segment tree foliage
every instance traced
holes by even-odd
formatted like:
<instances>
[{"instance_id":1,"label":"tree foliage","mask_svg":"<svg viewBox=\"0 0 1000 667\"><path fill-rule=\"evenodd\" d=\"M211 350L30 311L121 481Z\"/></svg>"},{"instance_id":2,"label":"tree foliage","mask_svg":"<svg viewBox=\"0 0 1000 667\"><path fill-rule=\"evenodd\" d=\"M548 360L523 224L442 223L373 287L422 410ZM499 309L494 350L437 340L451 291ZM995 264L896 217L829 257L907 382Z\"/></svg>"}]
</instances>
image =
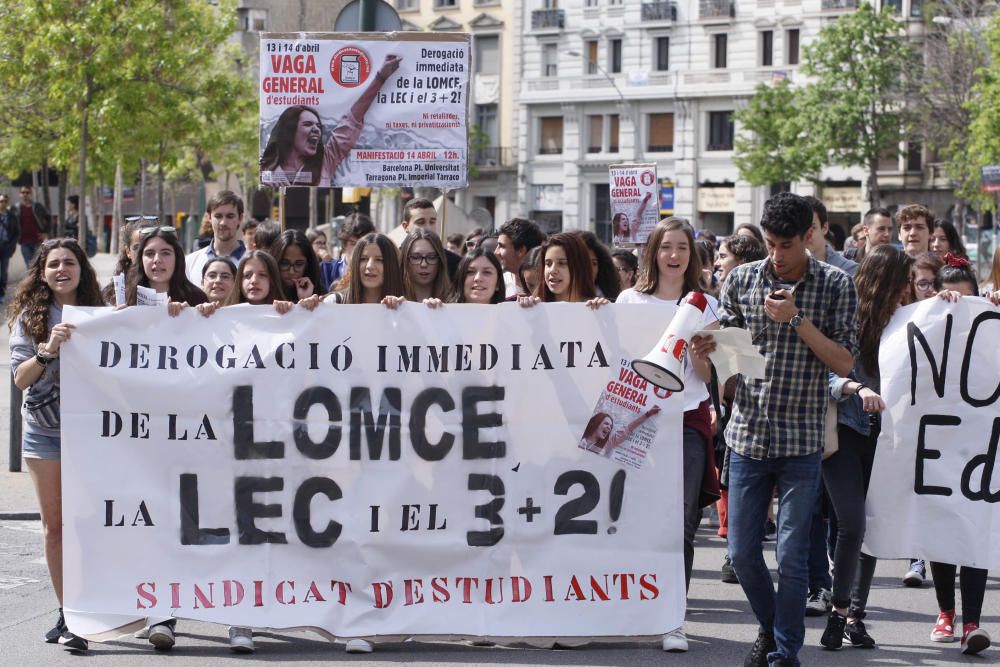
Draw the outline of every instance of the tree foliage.
<instances>
[{"instance_id":1,"label":"tree foliage","mask_svg":"<svg viewBox=\"0 0 1000 667\"><path fill-rule=\"evenodd\" d=\"M185 171L178 166L196 153L203 161L246 138L232 128L246 130L247 118L256 116L246 99L254 100L252 83L237 75L234 54L226 44L235 29L235 0L224 0L216 5L200 0L35 0L24 3L3 3L0 18L0 87L10 93L0 98L0 115L6 119L0 130L0 170L9 175L38 168L44 159L57 168L68 169L87 156L78 173L83 180L88 166L108 183L119 160L134 172L141 159L160 164L170 173Z\"/></svg>"},{"instance_id":2,"label":"tree foliage","mask_svg":"<svg viewBox=\"0 0 1000 667\"><path fill-rule=\"evenodd\" d=\"M759 84L748 105L736 112L735 119L743 131L734 139L735 163L743 179L755 186L769 185L776 182L814 179L823 165L823 156L816 148L804 119L801 97L788 79L783 79L775 85Z\"/></svg>"},{"instance_id":3,"label":"tree foliage","mask_svg":"<svg viewBox=\"0 0 1000 667\"><path fill-rule=\"evenodd\" d=\"M880 156L897 153L899 144L906 136L910 122L904 99L904 91L909 82L905 74L912 65L912 54L906 38L903 24L888 11L878 12L866 3L854 12L845 14L822 29L816 39L804 47L802 71L809 79L809 84L793 88L784 83L771 88L763 87L739 117L745 127L761 138L743 138L737 151L742 177L754 184L814 177L821 165L861 166L869 172L869 198L874 206L880 197L876 171Z\"/></svg>"}]
</instances>

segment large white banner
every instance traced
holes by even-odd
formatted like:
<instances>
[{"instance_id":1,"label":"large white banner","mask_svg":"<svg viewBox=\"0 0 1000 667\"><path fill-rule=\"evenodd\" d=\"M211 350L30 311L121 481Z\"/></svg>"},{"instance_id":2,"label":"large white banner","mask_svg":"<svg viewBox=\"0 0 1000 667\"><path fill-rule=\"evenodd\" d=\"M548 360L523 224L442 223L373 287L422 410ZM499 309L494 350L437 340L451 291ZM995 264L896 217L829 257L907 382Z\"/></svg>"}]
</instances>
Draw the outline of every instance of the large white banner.
<instances>
[{"instance_id":1,"label":"large white banner","mask_svg":"<svg viewBox=\"0 0 1000 667\"><path fill-rule=\"evenodd\" d=\"M260 178L262 185L285 186L434 187L449 190L467 186L469 35L456 33L262 33L260 43Z\"/></svg>"},{"instance_id":2,"label":"large white banner","mask_svg":"<svg viewBox=\"0 0 1000 667\"><path fill-rule=\"evenodd\" d=\"M65 609L74 632L100 637L143 618L179 617L256 627L316 627L339 637L449 635L508 637L656 635L680 626L684 612L681 470L681 397L654 392L622 362L649 351L674 311L674 306L607 306L594 313L581 304L424 307L406 302L400 309L322 304L313 314L297 309L281 317L271 307L235 306L205 318L190 309L171 319L161 308L67 309L64 317L79 327L62 352ZM634 447L642 467L622 465L619 457L593 454L600 444L591 423L598 422L607 447ZM601 408L602 392L621 399ZM625 429L642 413L643 429Z\"/></svg>"},{"instance_id":3,"label":"large white banner","mask_svg":"<svg viewBox=\"0 0 1000 667\"><path fill-rule=\"evenodd\" d=\"M874 556L890 558L913 557L990 569L1000 567L1000 514L993 511L1000 498L1000 479L993 480L1000 437L1000 359L996 343L1000 334L1000 310L977 296L951 304L935 298L897 310L885 331L880 346L881 391L886 404L867 501L866 546Z\"/></svg>"}]
</instances>

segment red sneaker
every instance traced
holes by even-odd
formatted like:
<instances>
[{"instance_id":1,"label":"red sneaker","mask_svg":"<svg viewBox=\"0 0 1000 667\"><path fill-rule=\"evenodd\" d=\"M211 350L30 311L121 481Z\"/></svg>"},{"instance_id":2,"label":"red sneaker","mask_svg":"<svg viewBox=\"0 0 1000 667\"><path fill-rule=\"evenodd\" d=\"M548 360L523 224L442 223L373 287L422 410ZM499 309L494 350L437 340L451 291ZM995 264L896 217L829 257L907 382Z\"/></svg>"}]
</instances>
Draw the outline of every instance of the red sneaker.
<instances>
[{"instance_id":1,"label":"red sneaker","mask_svg":"<svg viewBox=\"0 0 1000 667\"><path fill-rule=\"evenodd\" d=\"M946 611L942 610L940 612L933 630L930 634L931 641L948 643L955 641L954 631L955 615L955 609Z\"/></svg>"},{"instance_id":2,"label":"red sneaker","mask_svg":"<svg viewBox=\"0 0 1000 667\"><path fill-rule=\"evenodd\" d=\"M974 655L979 653L989 647L991 643L990 635L975 623L963 623L963 634L961 642L962 653L968 655Z\"/></svg>"}]
</instances>

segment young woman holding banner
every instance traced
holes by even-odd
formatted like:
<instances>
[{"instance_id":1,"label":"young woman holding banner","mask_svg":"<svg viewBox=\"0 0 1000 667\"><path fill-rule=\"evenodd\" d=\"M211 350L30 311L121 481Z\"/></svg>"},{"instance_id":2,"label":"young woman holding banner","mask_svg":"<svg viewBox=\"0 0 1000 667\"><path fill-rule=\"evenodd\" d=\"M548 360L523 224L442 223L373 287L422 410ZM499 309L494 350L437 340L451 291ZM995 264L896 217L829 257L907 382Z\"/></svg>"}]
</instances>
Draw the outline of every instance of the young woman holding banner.
<instances>
[{"instance_id":1,"label":"young woman holding banner","mask_svg":"<svg viewBox=\"0 0 1000 667\"><path fill-rule=\"evenodd\" d=\"M435 233L423 228L413 228L401 246L400 270L406 297L409 301L422 302L426 299L445 299L451 288L447 267L447 258L443 244Z\"/></svg>"},{"instance_id":2,"label":"young woman holding banner","mask_svg":"<svg viewBox=\"0 0 1000 667\"><path fill-rule=\"evenodd\" d=\"M71 649L86 650L89 642L67 630L62 611L63 580L62 547L61 459L59 392L59 355L62 344L70 339L75 325L61 322L64 306L104 306L97 278L84 252L73 239L53 239L43 243L28 268L27 274L18 286L10 308L10 363L17 387L26 392L22 412L24 418L23 437L23 455L34 485L40 508L47 562L53 587L60 604L56 625L45 634L45 642L58 642Z\"/></svg>"},{"instance_id":3,"label":"young woman holding banner","mask_svg":"<svg viewBox=\"0 0 1000 667\"><path fill-rule=\"evenodd\" d=\"M689 355L685 363L683 439L684 557L686 587L690 584L694 554L694 538L701 519L701 508L720 498L716 474L707 383L711 382L711 366L708 360L695 359ZM690 224L684 219L673 217L661 221L653 230L645 247L642 265L635 287L624 290L618 297L616 304L670 303L678 305L689 292L704 292L702 266ZM678 628L663 636L662 645L664 651L686 651L688 647L683 628ZM714 297L706 294L707 304L702 329L718 329L718 303Z\"/></svg>"},{"instance_id":4,"label":"young woman holding banner","mask_svg":"<svg viewBox=\"0 0 1000 667\"><path fill-rule=\"evenodd\" d=\"M138 286L150 288L168 295L170 314L175 315L186 306L195 306L209 301L203 291L188 281L184 268L184 252L177 238L175 227L145 227L138 231L141 238L127 291L127 304L133 306L138 303Z\"/></svg>"},{"instance_id":5,"label":"young woman holding banner","mask_svg":"<svg viewBox=\"0 0 1000 667\"><path fill-rule=\"evenodd\" d=\"M962 624L961 648L963 654L975 655L989 647L992 641L988 632L979 627L989 570L962 565L960 570L955 564L935 562L929 562L939 609L938 618L930 634L931 641L949 643L955 641L954 627L956 615L955 592L955 582L957 573L962 597ZM977 296L979 289L975 276L967 259L947 253L943 258L944 264L939 270L935 279L935 288L940 298L953 302L962 297ZM1000 291L985 294L995 306L1000 304Z\"/></svg>"},{"instance_id":6,"label":"young woman holding banner","mask_svg":"<svg viewBox=\"0 0 1000 667\"><path fill-rule=\"evenodd\" d=\"M504 301L506 288L503 280L501 263L495 255L481 247L477 247L462 258L456 270L455 279L447 301L451 303L496 304ZM430 308L438 308L443 302L439 299L433 298L422 301Z\"/></svg>"},{"instance_id":7,"label":"young woman holding banner","mask_svg":"<svg viewBox=\"0 0 1000 667\"><path fill-rule=\"evenodd\" d=\"M325 298L327 302L353 304L373 304L380 303L394 309L404 301L404 289L400 267L399 254L394 243L385 235L370 232L356 243L350 263L349 283L345 291L332 293Z\"/></svg>"},{"instance_id":8,"label":"young woman holding banner","mask_svg":"<svg viewBox=\"0 0 1000 667\"><path fill-rule=\"evenodd\" d=\"M540 250L541 280L532 296L519 297L518 301L522 307L530 307L541 302L586 302L589 307L596 308L608 303L608 299L597 296L594 281L595 272L592 267L588 247L579 234L571 233L560 233L552 236L542 245Z\"/></svg>"},{"instance_id":9,"label":"young woman holding banner","mask_svg":"<svg viewBox=\"0 0 1000 667\"><path fill-rule=\"evenodd\" d=\"M285 298L294 302L320 293L322 284L319 261L308 238L299 230L292 229L282 232L267 250L275 260L280 271L281 285Z\"/></svg>"},{"instance_id":10,"label":"young woman holding banner","mask_svg":"<svg viewBox=\"0 0 1000 667\"><path fill-rule=\"evenodd\" d=\"M865 255L855 279L858 297L859 341L860 352L851 375L845 378L830 373L831 397L838 401L838 450L822 463L823 480L838 518L837 538L833 561L832 598L833 607L820 643L829 651L841 648L845 639L854 647L875 648L875 641L867 632L863 619L877 559L861 551L866 527L865 500L870 479L880 427L878 415L886 407L880 396L878 353L881 336L892 315L898 307L914 301L911 276L913 261L902 251L890 245L882 245Z\"/></svg>"}]
</instances>

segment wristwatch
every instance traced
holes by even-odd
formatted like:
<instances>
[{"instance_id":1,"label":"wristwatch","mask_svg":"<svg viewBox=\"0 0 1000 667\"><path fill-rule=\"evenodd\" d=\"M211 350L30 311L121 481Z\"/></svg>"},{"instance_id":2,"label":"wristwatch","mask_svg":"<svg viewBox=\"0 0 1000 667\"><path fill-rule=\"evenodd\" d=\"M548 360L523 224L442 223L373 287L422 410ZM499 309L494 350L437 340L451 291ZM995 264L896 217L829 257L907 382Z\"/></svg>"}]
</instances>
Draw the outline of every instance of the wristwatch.
<instances>
[{"instance_id":1,"label":"wristwatch","mask_svg":"<svg viewBox=\"0 0 1000 667\"><path fill-rule=\"evenodd\" d=\"M796 314L789 320L789 324L791 328L796 329L802 324L803 318L800 314Z\"/></svg>"}]
</instances>

